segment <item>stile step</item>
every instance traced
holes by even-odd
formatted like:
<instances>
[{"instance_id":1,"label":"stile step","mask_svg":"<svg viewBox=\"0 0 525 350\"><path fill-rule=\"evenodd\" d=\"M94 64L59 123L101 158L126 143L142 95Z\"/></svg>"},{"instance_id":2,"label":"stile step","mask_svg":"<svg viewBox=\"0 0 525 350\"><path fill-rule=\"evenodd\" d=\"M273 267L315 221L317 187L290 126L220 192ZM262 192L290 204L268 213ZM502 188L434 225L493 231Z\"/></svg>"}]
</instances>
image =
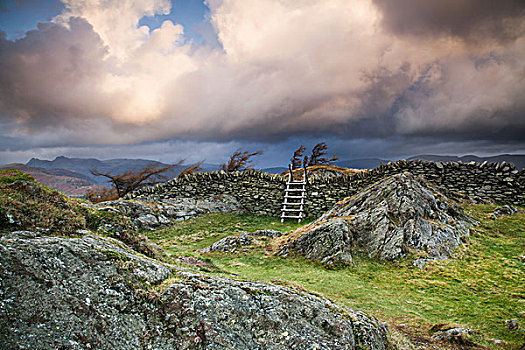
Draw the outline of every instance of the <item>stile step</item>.
<instances>
[{"instance_id":1,"label":"stile step","mask_svg":"<svg viewBox=\"0 0 525 350\"><path fill-rule=\"evenodd\" d=\"M307 182L305 176L303 180L295 180L290 176L286 184L286 189L284 194L282 212L281 218L281 222L284 222L285 219L298 219L298 222L301 222L304 217L303 215L304 207L305 203L304 198L306 198L307 192L306 188ZM290 172L291 175L291 169Z\"/></svg>"}]
</instances>

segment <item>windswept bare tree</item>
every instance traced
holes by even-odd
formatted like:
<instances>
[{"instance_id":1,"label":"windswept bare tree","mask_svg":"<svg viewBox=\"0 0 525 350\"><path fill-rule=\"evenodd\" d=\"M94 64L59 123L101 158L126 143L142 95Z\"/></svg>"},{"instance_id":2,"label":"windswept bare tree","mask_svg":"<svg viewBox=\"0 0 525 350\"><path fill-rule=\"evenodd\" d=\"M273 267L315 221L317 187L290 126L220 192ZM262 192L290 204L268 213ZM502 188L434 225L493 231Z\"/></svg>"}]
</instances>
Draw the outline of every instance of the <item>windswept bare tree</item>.
<instances>
[{"instance_id":1,"label":"windswept bare tree","mask_svg":"<svg viewBox=\"0 0 525 350\"><path fill-rule=\"evenodd\" d=\"M332 158L329 158L323 157L327 154L326 151L328 147L325 142L321 142L321 143L316 144L312 150L312 151L308 164L308 166L310 166L322 164L329 165L333 162L339 159L335 154Z\"/></svg>"},{"instance_id":2,"label":"windswept bare tree","mask_svg":"<svg viewBox=\"0 0 525 350\"><path fill-rule=\"evenodd\" d=\"M180 178L186 175L188 175L193 174L202 170L201 167L204 161L201 161L197 163L189 166L182 171L178 176L178 178Z\"/></svg>"},{"instance_id":3,"label":"windswept bare tree","mask_svg":"<svg viewBox=\"0 0 525 350\"><path fill-rule=\"evenodd\" d=\"M303 145L301 145L293 154L292 158L290 159L292 167L292 169L296 169L301 167L302 163L301 165L303 159L302 158L306 149L307 148Z\"/></svg>"},{"instance_id":4,"label":"windswept bare tree","mask_svg":"<svg viewBox=\"0 0 525 350\"><path fill-rule=\"evenodd\" d=\"M93 203L98 203L102 202L115 200L119 198L116 189L113 187L98 186L90 189L84 194L86 199Z\"/></svg>"},{"instance_id":5,"label":"windswept bare tree","mask_svg":"<svg viewBox=\"0 0 525 350\"><path fill-rule=\"evenodd\" d=\"M113 185L117 193L118 198L122 198L127 194L137 189L147 186L153 185L168 180L164 173L174 167L181 164L179 161L178 163L161 167L154 165L149 166L140 171L133 170L129 170L123 173L118 174L114 174L102 172L95 169L91 169L91 173L96 176L102 176L108 178Z\"/></svg>"},{"instance_id":6,"label":"windswept bare tree","mask_svg":"<svg viewBox=\"0 0 525 350\"><path fill-rule=\"evenodd\" d=\"M302 161L302 164L303 168L306 168L308 164L309 158L307 155L305 155Z\"/></svg>"},{"instance_id":7,"label":"windswept bare tree","mask_svg":"<svg viewBox=\"0 0 525 350\"><path fill-rule=\"evenodd\" d=\"M228 172L241 171L249 169L253 167L252 160L251 158L255 156L260 155L264 152L261 151L251 152L245 151L243 152L239 151L235 151L230 157L229 161L223 164L221 168L223 171Z\"/></svg>"}]
</instances>

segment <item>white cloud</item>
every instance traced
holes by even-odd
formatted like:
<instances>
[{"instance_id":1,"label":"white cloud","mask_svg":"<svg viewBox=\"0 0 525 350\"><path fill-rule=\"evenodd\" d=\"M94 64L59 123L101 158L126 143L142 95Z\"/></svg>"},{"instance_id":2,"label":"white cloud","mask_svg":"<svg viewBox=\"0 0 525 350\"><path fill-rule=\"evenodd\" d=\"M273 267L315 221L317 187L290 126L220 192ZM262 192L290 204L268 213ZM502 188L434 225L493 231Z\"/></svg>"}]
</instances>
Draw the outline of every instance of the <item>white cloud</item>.
<instances>
[{"instance_id":1,"label":"white cloud","mask_svg":"<svg viewBox=\"0 0 525 350\"><path fill-rule=\"evenodd\" d=\"M121 60L125 60L148 39L149 28L144 26L137 28L140 19L145 16L152 16L156 14L168 14L171 8L171 4L169 0L117 0L113 1L101 0L60 0L65 4L65 9L62 14L54 18L54 21L66 25L71 17L81 17L87 20L93 27L95 32L100 35L103 41L110 49L110 55L116 57Z\"/></svg>"}]
</instances>

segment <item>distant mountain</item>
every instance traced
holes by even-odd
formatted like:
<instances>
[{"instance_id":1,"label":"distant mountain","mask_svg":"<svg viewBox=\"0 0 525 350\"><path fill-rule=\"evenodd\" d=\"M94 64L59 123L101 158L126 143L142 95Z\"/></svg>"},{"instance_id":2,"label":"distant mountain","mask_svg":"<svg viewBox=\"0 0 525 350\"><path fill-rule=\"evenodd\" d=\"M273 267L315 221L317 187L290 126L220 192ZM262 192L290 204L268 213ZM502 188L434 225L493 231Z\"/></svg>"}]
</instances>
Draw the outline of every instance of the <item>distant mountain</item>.
<instances>
[{"instance_id":1,"label":"distant mountain","mask_svg":"<svg viewBox=\"0 0 525 350\"><path fill-rule=\"evenodd\" d=\"M32 158L26 165L31 167L35 167L50 170L55 169L68 170L81 174L94 183L101 185L108 185L109 183L105 177L92 175L90 171L94 169L100 172L106 173L117 174L130 170L141 170L150 166L162 167L168 165L157 161L141 159L122 159L100 160L93 158L71 158L60 156L51 161ZM180 165L173 168L165 172L164 175L171 179L177 176L186 166Z\"/></svg>"},{"instance_id":2,"label":"distant mountain","mask_svg":"<svg viewBox=\"0 0 525 350\"><path fill-rule=\"evenodd\" d=\"M473 155L458 156L438 155L419 155L408 158L411 159L415 159L431 161L454 162L460 161L466 163L473 161L481 163L485 161L489 163L494 162L500 162L504 161L509 163L513 163L517 169L521 169L525 168L525 155L515 154L501 154L501 155L486 157L481 157Z\"/></svg>"},{"instance_id":3,"label":"distant mountain","mask_svg":"<svg viewBox=\"0 0 525 350\"><path fill-rule=\"evenodd\" d=\"M92 182L84 175L73 171L62 169L47 169L32 167L18 163L14 163L0 166L0 169L15 169L20 170L33 176L35 180L46 186L58 190L71 197L83 197L87 191L101 186Z\"/></svg>"},{"instance_id":4,"label":"distant mountain","mask_svg":"<svg viewBox=\"0 0 525 350\"><path fill-rule=\"evenodd\" d=\"M209 172L221 169L221 165L217 164L203 163L200 167L202 172Z\"/></svg>"},{"instance_id":5,"label":"distant mountain","mask_svg":"<svg viewBox=\"0 0 525 350\"><path fill-rule=\"evenodd\" d=\"M379 167L382 163L387 164L390 160L381 159L375 158L365 158L363 159L358 159L344 160L333 163L341 167L356 169L373 169Z\"/></svg>"}]
</instances>

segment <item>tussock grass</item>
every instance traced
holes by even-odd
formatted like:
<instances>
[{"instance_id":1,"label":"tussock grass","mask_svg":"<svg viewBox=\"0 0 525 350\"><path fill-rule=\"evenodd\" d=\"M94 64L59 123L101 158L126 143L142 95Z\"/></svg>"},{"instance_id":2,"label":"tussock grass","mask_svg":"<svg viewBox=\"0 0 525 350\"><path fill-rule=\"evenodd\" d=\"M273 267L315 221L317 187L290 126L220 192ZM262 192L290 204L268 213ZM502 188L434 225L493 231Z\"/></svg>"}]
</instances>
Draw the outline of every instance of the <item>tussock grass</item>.
<instances>
[{"instance_id":1,"label":"tussock grass","mask_svg":"<svg viewBox=\"0 0 525 350\"><path fill-rule=\"evenodd\" d=\"M496 206L475 205L467 207L467 212L481 222L471 229L471 235L463 246L459 247L451 259L431 261L422 270L411 265L411 259L394 262L383 262L360 255L354 256L354 265L329 267L310 261L298 256L284 258L266 254L264 247L256 247L242 254L223 253L201 254L196 251L226 236L261 229L272 229L284 231L296 229L305 224L289 223L282 224L275 218L226 214L212 214L179 223L169 228L149 233L149 237L173 254L199 256L210 261L224 271L242 278L280 284L306 290L326 297L341 305L371 313L381 320L390 322L394 329L405 325L425 336L430 335L430 329L438 324L453 324L474 329L476 333L471 339L490 348L518 349L525 341L523 330L525 326L525 268L523 258L525 254L525 211L521 210L518 214L495 219L490 215ZM519 321L521 330L506 330L505 323L509 318ZM506 342L505 346L493 344L492 337Z\"/></svg>"}]
</instances>

